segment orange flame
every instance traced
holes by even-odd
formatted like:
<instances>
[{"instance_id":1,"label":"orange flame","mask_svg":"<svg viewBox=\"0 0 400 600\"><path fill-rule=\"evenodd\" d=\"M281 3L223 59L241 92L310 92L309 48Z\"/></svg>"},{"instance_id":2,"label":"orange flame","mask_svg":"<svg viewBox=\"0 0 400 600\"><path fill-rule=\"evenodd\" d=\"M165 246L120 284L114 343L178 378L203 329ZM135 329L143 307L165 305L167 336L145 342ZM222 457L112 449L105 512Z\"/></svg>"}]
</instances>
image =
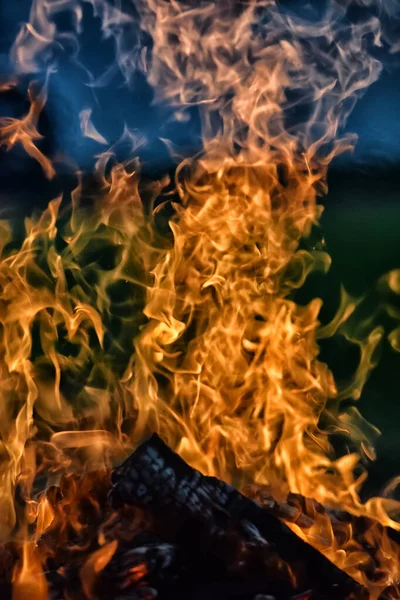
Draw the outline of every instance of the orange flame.
<instances>
[{"instance_id":1,"label":"orange flame","mask_svg":"<svg viewBox=\"0 0 400 600\"><path fill-rule=\"evenodd\" d=\"M44 87L37 93L32 84L28 93L30 104L30 109L28 113L24 118L20 119L8 117L0 119L0 146L5 146L8 151L17 144L21 144L25 151L33 158L39 162L49 180L55 175L55 171L51 162L40 150L34 142L43 138L37 130L38 120L47 99L46 88Z\"/></svg>"},{"instance_id":2,"label":"orange flame","mask_svg":"<svg viewBox=\"0 0 400 600\"><path fill-rule=\"evenodd\" d=\"M380 45L380 23L375 16L353 24L347 17L346 2L333 2L317 23L283 11L273 0L225 3L149 0L138 2L140 26L154 40L152 49L138 54L124 43L123 32L138 26L128 15L104 2L92 1L107 34L116 36L117 62L128 77L132 51L158 96L181 110L197 105L203 122L204 148L200 156L182 162L176 172L171 241L157 233L158 208L149 217L142 198L169 200L166 180L139 188L137 163L110 166L112 151L101 154L96 169L99 188L94 209L80 204L81 185L74 191L70 208L62 208L61 199L54 200L40 217L26 220L26 237L19 248L9 246L11 227L2 223L0 272L1 466L1 537L6 540L15 531L26 540L24 525L36 521L36 540L52 522L53 514L43 499L38 507L32 499L37 475L47 476L47 486L58 484L62 474L108 468L154 429L193 466L241 486L248 483L266 484L285 493L290 491L400 530L393 517L399 504L376 497L363 504L357 495L365 475L359 475L359 453L335 456L329 434L344 432L363 453L374 456L370 439L376 432L355 409L343 411L342 400L359 398L383 332L377 327L364 339L350 338L361 347L360 364L349 387L339 390L328 367L318 360L318 339L342 331L357 302L345 294L337 315L328 326L319 327L320 299L299 307L292 296L314 269L328 270L331 258L322 250L300 248L322 213L316 197L326 191L325 174L331 159L351 146L353 139L338 134L359 93L379 77L380 64L367 50L366 38L372 34L375 45ZM379 547L379 579L366 568L370 558L349 527L336 534L328 517L316 514L310 528L291 521L291 528L370 588L372 599L399 579L399 551L381 528L371 526L363 541ZM30 22L20 33L13 48L22 72L31 74L46 48L58 40L51 12L39 1L34 3ZM32 102L28 115L20 120L3 120L1 142L10 149L18 142L39 161L48 177L55 173L51 161L36 147L38 116L46 100L44 90ZM96 575L111 558L117 547L111 540L90 557L81 571L87 596L91 598ZM41 566L27 541L14 587L16 599ZM84 133L103 143L105 139L93 128L88 110L80 116ZM18 486L32 510L23 516L14 494ZM81 24L80 5L72 0L61 5L73 9L77 26ZM41 598L45 592L41 579L31 593ZM387 285L398 290L398 275L391 274ZM390 342L398 347L398 332L391 333ZM78 531L83 524L72 516L71 524ZM323 430L323 417L331 424Z\"/></svg>"},{"instance_id":3,"label":"orange flame","mask_svg":"<svg viewBox=\"0 0 400 600\"><path fill-rule=\"evenodd\" d=\"M82 582L82 587L85 594L88 599L96 598L93 592L93 587L97 576L105 567L109 563L117 548L117 542L115 539L114 541L104 546L92 554L83 566L80 573Z\"/></svg>"},{"instance_id":4,"label":"orange flame","mask_svg":"<svg viewBox=\"0 0 400 600\"><path fill-rule=\"evenodd\" d=\"M46 600L48 589L47 582L42 569L40 560L34 547L28 544L23 545L22 563L20 567L16 572L13 581L13 600Z\"/></svg>"}]
</instances>

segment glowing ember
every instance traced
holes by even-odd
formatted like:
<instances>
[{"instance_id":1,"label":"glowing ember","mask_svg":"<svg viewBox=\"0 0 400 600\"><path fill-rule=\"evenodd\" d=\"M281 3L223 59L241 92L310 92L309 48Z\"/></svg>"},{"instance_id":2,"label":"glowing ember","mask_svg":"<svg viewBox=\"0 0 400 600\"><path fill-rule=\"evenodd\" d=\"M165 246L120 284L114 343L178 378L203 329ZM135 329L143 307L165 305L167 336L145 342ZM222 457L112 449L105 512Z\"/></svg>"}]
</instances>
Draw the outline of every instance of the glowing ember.
<instances>
[{"instance_id":1,"label":"glowing ember","mask_svg":"<svg viewBox=\"0 0 400 600\"><path fill-rule=\"evenodd\" d=\"M26 220L26 238L17 246L9 223L1 222L0 303L1 440L0 533L3 541L12 539L22 546L21 561L13 576L15 600L46 598L47 586L40 566L48 552L35 546L43 532L71 528L79 534L85 527L78 504L85 495L96 513L96 497L69 480L57 515L42 491L82 472L106 471L154 430L193 467L239 486L264 483L284 498L290 491L400 530L391 516L399 510L397 503L376 497L363 504L357 495L361 484L358 453L336 457L328 435L340 430L363 452L373 457L372 441L362 432L370 431L356 410L342 410L343 399L358 399L373 363L373 354L383 334L378 328L361 342L361 362L348 389L339 391L327 366L318 360L318 339L336 334L357 305L346 295L332 324L319 328L320 299L302 307L293 302L293 290L300 288L311 271L329 269L330 259L323 249L305 251L300 244L322 215L316 197L326 191L325 175L332 158L352 146L352 139L340 137L340 130L361 91L377 79L381 67L367 47L381 44L380 22L375 16L351 23L346 11L350 2L331 1L323 15L307 21L282 9L273 0L240 2L172 2L140 0L136 19L101 0L91 0L106 35L116 38L116 59L127 78L133 68L143 69L156 94L180 110L197 105L203 122L203 152L178 166L173 196L168 180L140 185L137 163L115 164L110 150L99 157L96 168L99 189L93 207L80 202L82 186L73 191L71 202L54 199L42 215ZM335 532L326 514L315 512L312 528L286 517L292 528L340 567L370 588L372 598L400 577L398 549L380 526L365 531L364 543L380 547L381 574L372 581L362 567L368 557L347 524ZM21 31L12 50L21 74L52 73L51 48L68 34L57 32L54 19L59 10L72 10L77 31L81 27L82 11L80 0L55 3L33 2L30 22ZM37 120L46 100L46 85L39 92L29 91L31 108L23 119L2 119L0 141L9 149L18 143L39 162L48 178L56 169L38 147ZM90 598L96 577L117 550L111 515L98 536L99 547L81 567L85 595ZM161 201L172 201L175 214L170 224L174 239L159 235L156 224ZM90 110L81 115L83 133L102 143L107 142L90 122ZM140 30L152 38L152 47L140 52ZM144 578L145 566L139 564L129 576ZM398 273L390 275L387 285L398 291ZM142 197L150 195L155 209L150 212ZM393 331L389 341L398 349L398 330ZM322 430L321 418L329 415L329 431ZM135 34L139 46L126 47Z\"/></svg>"}]
</instances>

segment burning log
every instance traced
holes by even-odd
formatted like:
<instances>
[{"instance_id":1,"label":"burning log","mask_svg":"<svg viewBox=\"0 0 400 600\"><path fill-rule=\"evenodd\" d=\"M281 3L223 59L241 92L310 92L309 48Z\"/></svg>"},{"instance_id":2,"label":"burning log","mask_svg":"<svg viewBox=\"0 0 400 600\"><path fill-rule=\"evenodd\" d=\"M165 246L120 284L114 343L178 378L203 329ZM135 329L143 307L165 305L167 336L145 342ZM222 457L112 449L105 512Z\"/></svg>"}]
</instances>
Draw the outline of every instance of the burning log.
<instances>
[{"instance_id":1,"label":"burning log","mask_svg":"<svg viewBox=\"0 0 400 600\"><path fill-rule=\"evenodd\" d=\"M144 443L119 467L113 472L110 496L114 505L119 506L124 504L141 506L150 512L166 537L173 534L179 547L188 560L208 564L214 561L237 572L248 569L251 563L255 575L263 574L273 593L279 590L281 597L288 597L302 590L311 589L310 598L368 598L366 590L317 551L297 536L278 518L238 492L227 484L212 477L206 477L190 467L157 436L153 436Z\"/></svg>"},{"instance_id":2,"label":"burning log","mask_svg":"<svg viewBox=\"0 0 400 600\"><path fill-rule=\"evenodd\" d=\"M48 489L46 498L54 510L55 519L39 541L38 547L49 586L49 600L144 600L161 599L188 600L255 600L340 600L363 600L370 595L365 588L294 533L285 523L292 522L305 530L316 525L321 536L324 530L318 526L318 515L322 515L338 539L341 548L346 546L340 538L343 524L348 525L356 538L369 523L343 512L328 510L314 501L292 493L283 501L277 501L266 487L250 486L242 494L218 479L204 476L189 466L157 436L153 436L145 442L119 467L111 473L88 473L81 478L64 477L59 488ZM10 546L1 548L0 592L2 598L11 598L11 580L18 557L17 548ZM379 572L379 564L372 551L368 568ZM70 526L65 515L74 515ZM387 590L380 598L391 598Z\"/></svg>"}]
</instances>

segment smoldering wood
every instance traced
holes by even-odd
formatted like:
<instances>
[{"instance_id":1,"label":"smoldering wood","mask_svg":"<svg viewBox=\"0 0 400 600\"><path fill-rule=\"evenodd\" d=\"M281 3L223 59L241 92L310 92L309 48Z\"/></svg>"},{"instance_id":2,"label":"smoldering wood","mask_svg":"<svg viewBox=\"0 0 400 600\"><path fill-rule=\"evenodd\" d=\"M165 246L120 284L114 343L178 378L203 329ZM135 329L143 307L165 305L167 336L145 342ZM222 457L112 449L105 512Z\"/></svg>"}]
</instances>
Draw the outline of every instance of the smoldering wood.
<instances>
[{"instance_id":1,"label":"smoldering wood","mask_svg":"<svg viewBox=\"0 0 400 600\"><path fill-rule=\"evenodd\" d=\"M218 555L218 550L229 553L235 545L228 541L235 537L252 548L253 560L256 555L264 563L267 576L279 581L284 594L293 594L300 590L311 589L315 598L343 599L348 597L364 599L368 597L367 591L354 580L334 565L320 553L298 537L278 518L241 494L229 485L215 478L205 476L190 467L157 436L153 436L145 442L119 467L112 473L112 487L110 497L114 505L133 504L141 506L172 527L182 530L178 538L188 557L199 544L203 544L203 554ZM244 558L230 555L229 559L234 564ZM291 578L290 573L294 574L295 584Z\"/></svg>"}]
</instances>

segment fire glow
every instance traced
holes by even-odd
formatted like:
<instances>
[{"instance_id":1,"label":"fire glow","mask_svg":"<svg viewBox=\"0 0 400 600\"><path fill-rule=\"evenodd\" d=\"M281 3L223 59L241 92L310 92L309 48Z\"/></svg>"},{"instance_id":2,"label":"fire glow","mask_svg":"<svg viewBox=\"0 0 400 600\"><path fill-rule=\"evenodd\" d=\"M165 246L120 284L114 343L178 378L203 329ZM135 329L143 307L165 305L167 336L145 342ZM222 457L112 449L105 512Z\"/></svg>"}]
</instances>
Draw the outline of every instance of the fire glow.
<instances>
[{"instance_id":1,"label":"fire glow","mask_svg":"<svg viewBox=\"0 0 400 600\"><path fill-rule=\"evenodd\" d=\"M47 599L46 566L48 548L37 543L45 532L58 536L59 545L67 528L80 533L87 527L78 508L85 497L100 514L93 488L105 481L111 469L153 431L193 467L257 496L252 486L265 486L282 502L288 493L300 494L328 507L372 519L363 542L376 548L379 569L369 569L369 557L348 523L335 531L328 517L310 507L313 525L286 512L280 516L293 530L368 589L372 599L392 585L391 598L398 598L399 550L380 524L399 530L397 502L377 497L362 503L358 494L366 474L360 470L360 453L373 457L372 439L376 432L355 409L342 409L343 401L359 399L384 332L376 328L360 341L360 363L348 388L339 390L327 365L318 360L318 339L340 333L358 302L345 294L333 323L319 326L320 299L301 307L293 301L293 291L300 288L313 270L328 270L331 260L323 248L304 250L301 243L318 223L322 210L316 198L326 192L326 170L335 156L351 148L355 140L339 133L359 94L378 78L382 67L369 48L382 45L380 20L366 12L365 18L352 23L346 11L351 2L331 0L323 14L308 20L282 10L274 0L239 2L137 0L135 17L105 0L90 0L105 35L115 39L116 62L128 81L133 69L142 69L158 100L167 101L181 116L186 108L197 106L203 125L203 149L199 155L181 160L173 183L167 178L151 183L141 181L137 157L118 165L111 150L99 155L96 165L97 196L90 207L82 201L82 184L69 197L53 199L44 213L25 220L25 240L16 244L11 222L1 222L0 299L1 444L0 533L3 543L12 542L19 559L13 573L13 598ZM46 84L57 66L51 51L76 37L82 25L82 6L78 0L56 2L34 1L29 22L21 30L12 50L18 76L30 76L30 110L22 119L1 119L0 141L9 150L18 143L41 165L47 178L56 175L56 164L40 150L39 117L46 103ZM98 527L96 550L86 558L80 573L85 596L92 599L94 582L117 550L118 528L110 514ZM359 452L336 456L329 436L340 431ZM174 208L168 236L158 232L157 219L167 202ZM58 33L55 19L59 11L72 11L74 31ZM103 143L86 110L81 117L83 133ZM394 292L399 292L398 276L392 272L385 281ZM82 472L88 477L88 490L73 479ZM144 576L144 565L133 567L131 578ZM61 503L54 500L60 482L64 491ZM389 338L395 350L399 334L394 331Z\"/></svg>"}]
</instances>

